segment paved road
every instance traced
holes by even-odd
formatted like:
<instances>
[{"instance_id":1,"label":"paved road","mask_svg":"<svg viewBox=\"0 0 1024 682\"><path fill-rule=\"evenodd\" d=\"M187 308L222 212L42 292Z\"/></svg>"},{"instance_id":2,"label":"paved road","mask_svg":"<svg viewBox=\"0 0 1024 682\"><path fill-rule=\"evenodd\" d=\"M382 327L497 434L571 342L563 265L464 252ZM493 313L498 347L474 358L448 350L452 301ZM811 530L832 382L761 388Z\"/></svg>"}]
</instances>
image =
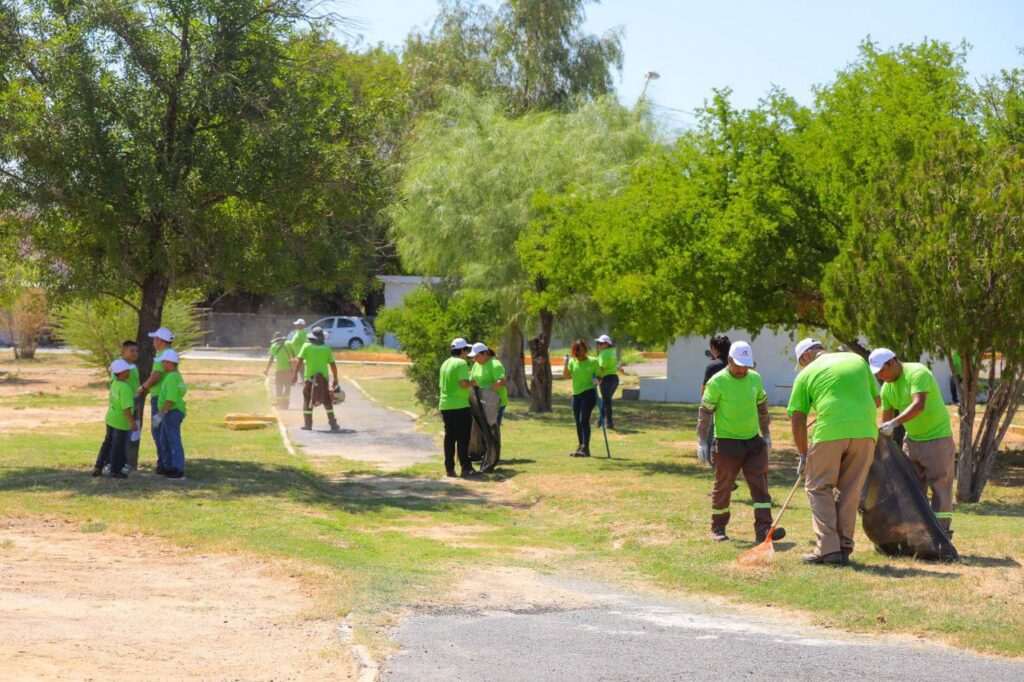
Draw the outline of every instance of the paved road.
<instances>
[{"instance_id":1,"label":"paved road","mask_svg":"<svg viewBox=\"0 0 1024 682\"><path fill-rule=\"evenodd\" d=\"M1024 663L966 654L940 647L920 645L901 639L860 636L718 610L702 602L650 599L590 584L548 578L558 589L570 588L594 597L594 606L567 610L541 608L527 612L487 611L484 603L480 611L450 610L415 616L399 627L394 637L403 649L382 667L385 682L484 680L489 682L586 680L591 681L643 680L652 682L686 680L881 680L934 682L972 680L995 682L1024 680Z\"/></svg>"}]
</instances>

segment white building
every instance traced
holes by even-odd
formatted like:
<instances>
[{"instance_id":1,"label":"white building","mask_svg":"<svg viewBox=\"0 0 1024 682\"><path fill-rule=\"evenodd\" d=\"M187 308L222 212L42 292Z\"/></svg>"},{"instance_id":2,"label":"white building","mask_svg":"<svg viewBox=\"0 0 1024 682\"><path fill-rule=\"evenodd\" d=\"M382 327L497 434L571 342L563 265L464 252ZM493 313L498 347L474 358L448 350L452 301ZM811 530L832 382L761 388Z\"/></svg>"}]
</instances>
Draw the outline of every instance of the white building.
<instances>
[{"instance_id":1,"label":"white building","mask_svg":"<svg viewBox=\"0 0 1024 682\"><path fill-rule=\"evenodd\" d=\"M437 284L441 279L434 277L406 276L380 276L376 277L384 284L384 303L383 308L401 308L406 295L424 283ZM383 344L387 347L397 349L401 347L398 341L392 334L384 334Z\"/></svg>"},{"instance_id":2,"label":"white building","mask_svg":"<svg viewBox=\"0 0 1024 682\"><path fill-rule=\"evenodd\" d=\"M704 354L709 347L709 337L688 336L675 339L668 347L667 374L666 378L640 378L640 401L698 403L705 368L711 359ZM786 405L798 370L793 351L797 339L784 332L780 333L765 329L752 341L748 332L736 330L726 332L732 341L743 340L749 341L753 349L755 360L771 405ZM946 361L932 361L926 356L921 360L931 366L945 401L950 402L949 384L950 370Z\"/></svg>"}]
</instances>

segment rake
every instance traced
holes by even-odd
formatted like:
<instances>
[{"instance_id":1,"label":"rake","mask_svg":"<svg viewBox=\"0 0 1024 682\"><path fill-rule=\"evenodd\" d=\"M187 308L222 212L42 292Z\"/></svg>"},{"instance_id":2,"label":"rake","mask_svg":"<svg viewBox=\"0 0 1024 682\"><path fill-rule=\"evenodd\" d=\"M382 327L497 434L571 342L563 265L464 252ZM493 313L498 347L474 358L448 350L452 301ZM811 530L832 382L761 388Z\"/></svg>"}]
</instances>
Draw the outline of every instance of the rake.
<instances>
[{"instance_id":1,"label":"rake","mask_svg":"<svg viewBox=\"0 0 1024 682\"><path fill-rule=\"evenodd\" d=\"M774 561L775 555L773 543L773 535L803 476L804 472L800 471L794 485L771 526L764 541L758 545L740 555L737 560L740 565L749 567L770 565Z\"/></svg>"}]
</instances>

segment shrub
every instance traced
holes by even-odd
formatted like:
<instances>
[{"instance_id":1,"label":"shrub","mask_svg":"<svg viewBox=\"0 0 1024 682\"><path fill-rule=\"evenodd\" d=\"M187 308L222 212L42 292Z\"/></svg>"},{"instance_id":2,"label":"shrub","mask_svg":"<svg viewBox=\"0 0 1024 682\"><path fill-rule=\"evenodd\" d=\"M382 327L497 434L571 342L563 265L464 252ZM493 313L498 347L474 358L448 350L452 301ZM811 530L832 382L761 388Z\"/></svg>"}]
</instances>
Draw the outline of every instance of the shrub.
<instances>
[{"instance_id":1,"label":"shrub","mask_svg":"<svg viewBox=\"0 0 1024 682\"><path fill-rule=\"evenodd\" d=\"M45 292L40 287L26 287L11 295L11 302L9 307L0 312L0 316L4 329L11 338L16 359L34 359L37 346L49 328L50 322Z\"/></svg>"}]
</instances>

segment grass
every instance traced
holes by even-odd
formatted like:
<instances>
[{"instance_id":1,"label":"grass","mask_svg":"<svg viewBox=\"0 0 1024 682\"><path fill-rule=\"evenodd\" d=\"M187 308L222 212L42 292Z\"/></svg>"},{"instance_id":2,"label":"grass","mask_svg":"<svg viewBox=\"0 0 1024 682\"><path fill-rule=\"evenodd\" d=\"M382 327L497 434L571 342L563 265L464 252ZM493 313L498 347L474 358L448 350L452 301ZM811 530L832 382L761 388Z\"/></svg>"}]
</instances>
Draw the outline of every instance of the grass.
<instances>
[{"instance_id":1,"label":"grass","mask_svg":"<svg viewBox=\"0 0 1024 682\"><path fill-rule=\"evenodd\" d=\"M220 423L225 413L264 411L268 402L255 368L244 364L189 362L183 372L196 385L222 380L202 372L234 372L233 382L194 399L184 426L189 480L177 484L142 474L123 484L89 477L92 457L102 436L102 424L70 426L59 440L39 432L0 434L0 516L53 515L79 521L84 531L147 532L195 549L250 553L294 562L318 576L323 614L351 616L360 639L385 650L389 627L403 607L454 587L451 576L485 565L520 565L555 571L590 571L598 578L691 593L711 593L747 603L799 611L817 623L874 633L911 633L986 652L1024 656L1024 587L1019 563L1024 555L1024 490L1009 484L1022 479L1024 455L1004 457L981 504L959 506L955 523L962 564L938 565L879 557L861 535L854 569L834 570L803 566L797 558L812 538L806 501L799 492L785 524L789 530L773 569L741 571L734 562L736 553L752 545L752 512L745 485L734 495L731 543L713 544L708 539L710 472L693 457L694 406L619 402L616 420L622 431L610 434L613 458L581 460L565 456L576 443L563 382L556 382L556 410L546 415L527 415L525 403L514 402L506 416L501 472L484 482L459 484L457 497L410 491L404 496L384 495L357 476L370 472L361 464L336 459L315 463L286 453L275 429L231 433ZM417 413L410 384L393 368L352 365L343 369L380 402ZM787 447L781 410L774 413L777 448L769 481L778 502L792 483L796 455ZM425 535L423 529L489 528L461 543ZM384 476L388 480L409 482L411 476L439 478L440 466L435 462ZM419 428L439 435L439 419L427 414ZM541 562L522 550L535 548L556 550ZM152 460L152 448L146 439L142 461Z\"/></svg>"}]
</instances>

